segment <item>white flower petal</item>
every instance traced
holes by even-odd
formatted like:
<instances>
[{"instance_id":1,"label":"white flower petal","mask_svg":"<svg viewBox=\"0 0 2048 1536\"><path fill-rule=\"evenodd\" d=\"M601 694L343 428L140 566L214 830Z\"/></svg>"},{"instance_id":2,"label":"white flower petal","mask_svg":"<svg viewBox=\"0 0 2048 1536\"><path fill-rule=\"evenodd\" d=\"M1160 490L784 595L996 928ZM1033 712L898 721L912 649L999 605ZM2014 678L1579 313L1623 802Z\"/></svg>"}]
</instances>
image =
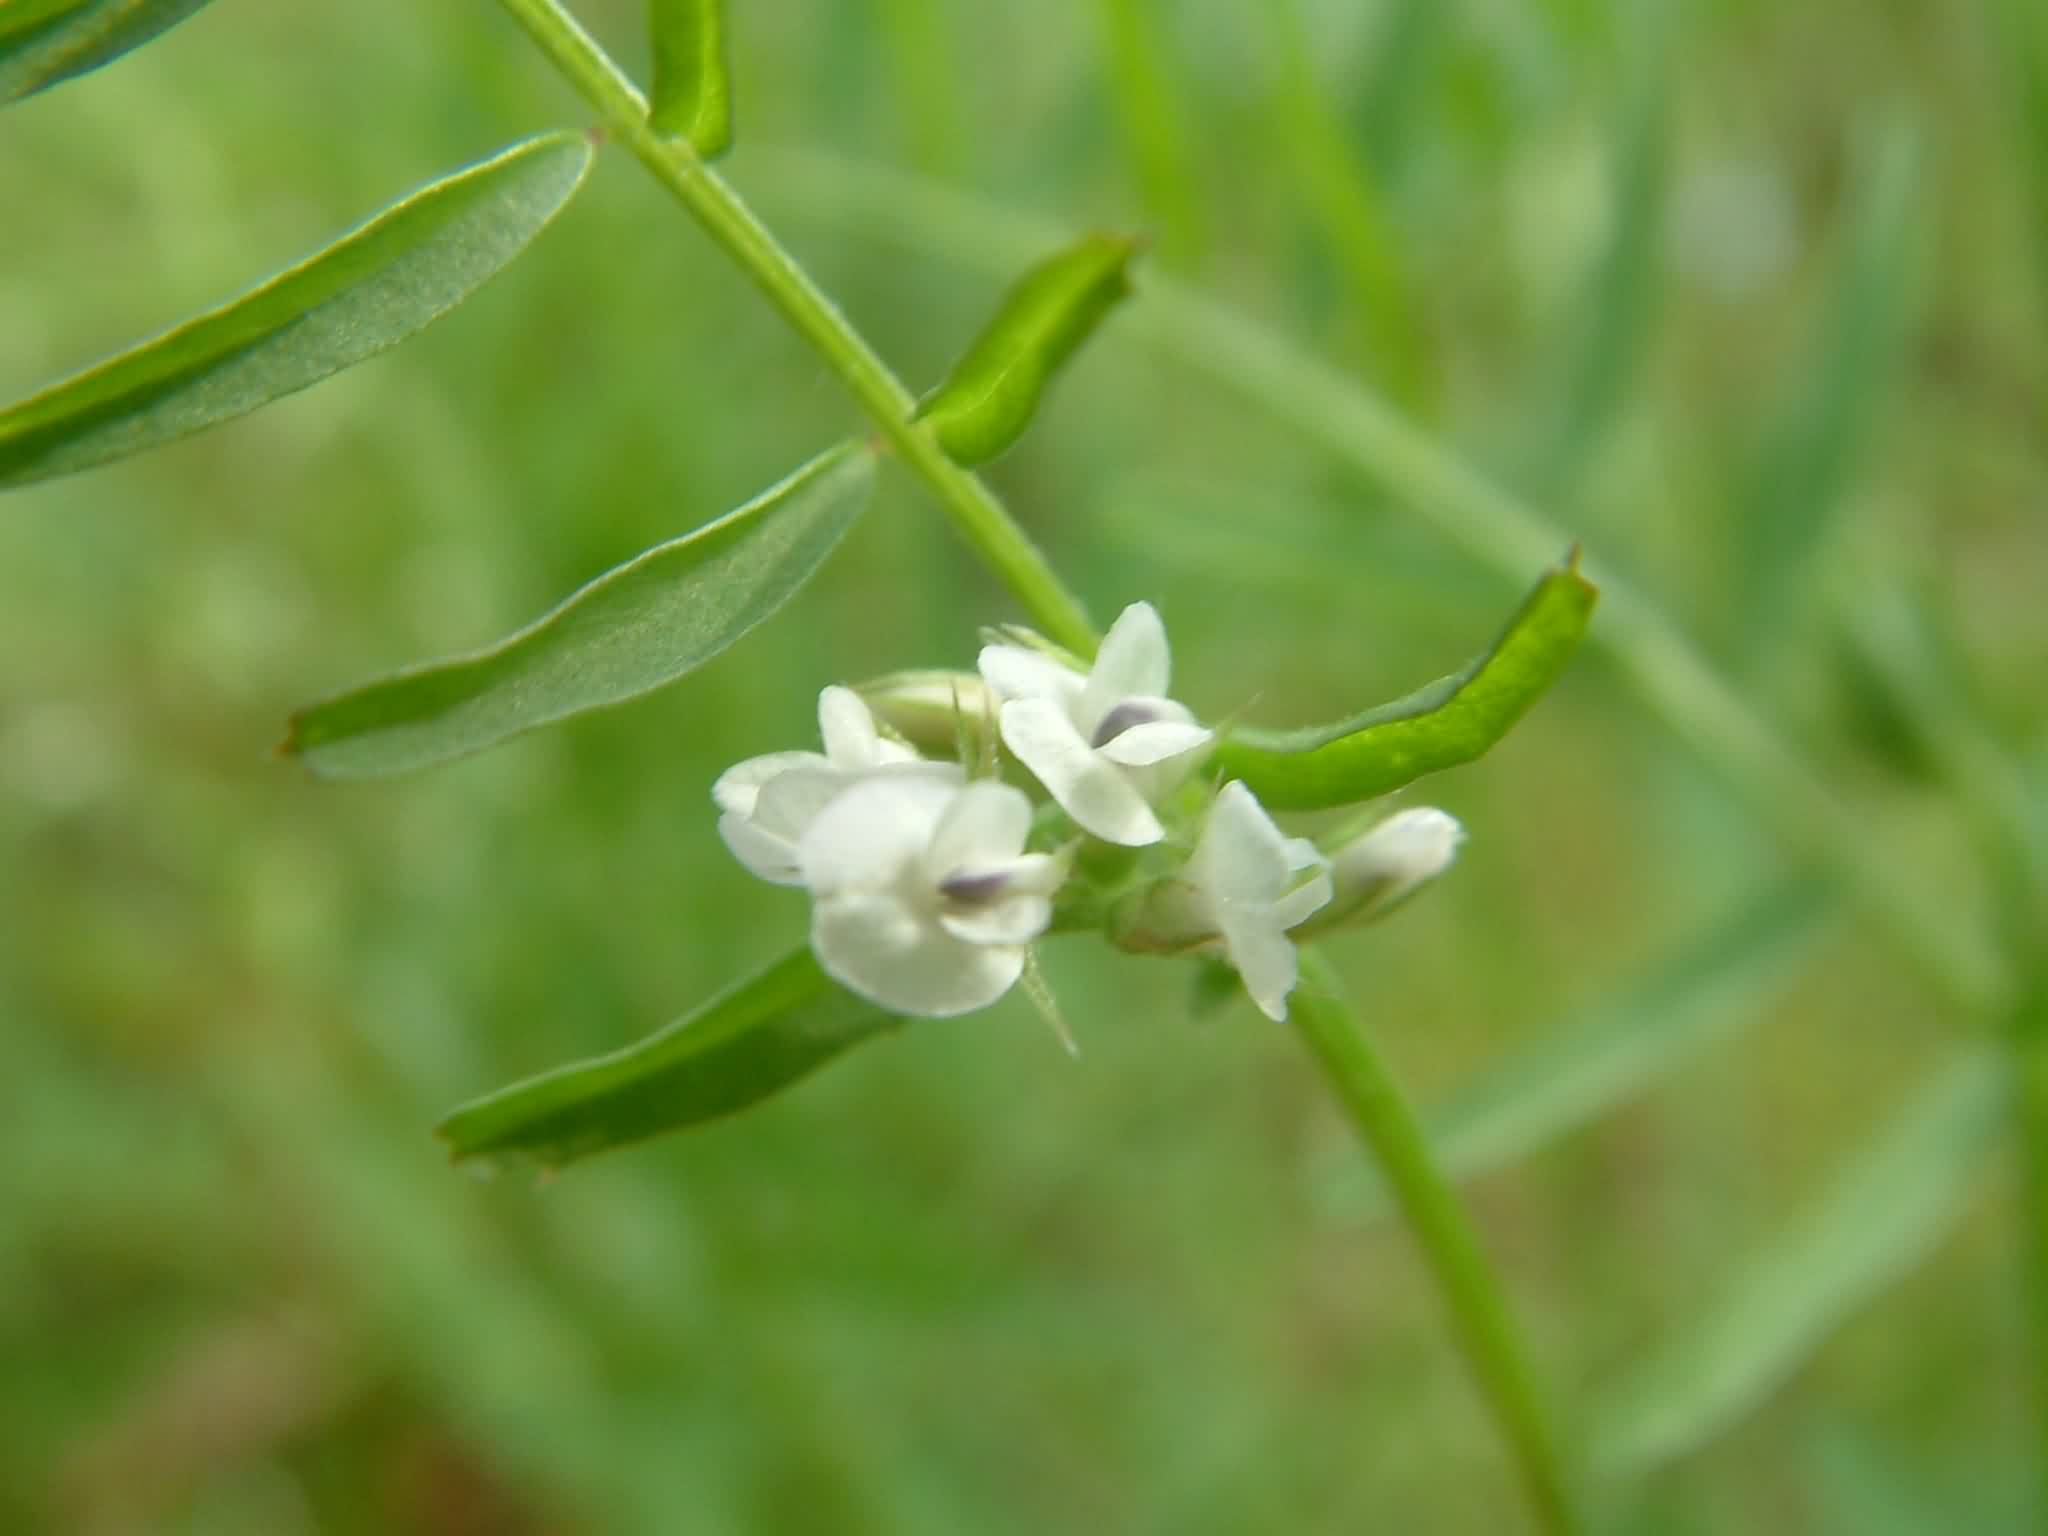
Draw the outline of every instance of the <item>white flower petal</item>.
<instances>
[{"instance_id":1,"label":"white flower petal","mask_svg":"<svg viewBox=\"0 0 2048 1536\"><path fill-rule=\"evenodd\" d=\"M762 831L794 845L818 814L854 781L845 774L828 769L795 768L776 776L759 791L750 819Z\"/></svg>"},{"instance_id":2,"label":"white flower petal","mask_svg":"<svg viewBox=\"0 0 2048 1536\"><path fill-rule=\"evenodd\" d=\"M1078 699L1084 686L1084 678L1072 669L1041 653L1024 647L998 644L984 647L978 657L978 667L985 682L1003 699L1042 697L1065 701Z\"/></svg>"},{"instance_id":3,"label":"white flower petal","mask_svg":"<svg viewBox=\"0 0 2048 1536\"><path fill-rule=\"evenodd\" d=\"M827 758L814 752L791 751L764 755L742 761L723 773L712 787L713 799L720 809L743 816L751 815L761 788L780 774L795 769L830 767Z\"/></svg>"},{"instance_id":4,"label":"white flower petal","mask_svg":"<svg viewBox=\"0 0 2048 1536\"><path fill-rule=\"evenodd\" d=\"M1314 868L1327 868L1328 862L1312 841L1306 838L1287 838L1283 845L1283 855L1291 872Z\"/></svg>"},{"instance_id":5,"label":"white flower petal","mask_svg":"<svg viewBox=\"0 0 2048 1536\"><path fill-rule=\"evenodd\" d=\"M833 685L821 690L818 706L819 729L826 755L836 766L854 769L872 762L878 735L868 707L856 692L843 686Z\"/></svg>"},{"instance_id":6,"label":"white flower petal","mask_svg":"<svg viewBox=\"0 0 2048 1536\"><path fill-rule=\"evenodd\" d=\"M1248 788L1240 780L1225 784L1211 809L1189 867L1193 880L1219 905L1273 902L1285 892L1292 872L1286 840Z\"/></svg>"},{"instance_id":7,"label":"white flower petal","mask_svg":"<svg viewBox=\"0 0 2048 1536\"><path fill-rule=\"evenodd\" d=\"M1024 945L1043 934L1051 919L1051 902L1041 895L1011 895L973 911L942 913L938 922L948 933L966 942L981 945Z\"/></svg>"},{"instance_id":8,"label":"white flower petal","mask_svg":"<svg viewBox=\"0 0 2048 1536\"><path fill-rule=\"evenodd\" d=\"M1048 854L1022 854L1002 866L1010 892L1049 896L1055 894L1065 882L1069 871L1069 861L1065 856Z\"/></svg>"},{"instance_id":9,"label":"white flower petal","mask_svg":"<svg viewBox=\"0 0 2048 1536\"><path fill-rule=\"evenodd\" d=\"M1029 799L1015 787L984 779L967 784L951 801L933 834L924 859L924 870L935 884L957 869L983 867L1011 859L1020 854L1030 827L1032 812Z\"/></svg>"},{"instance_id":10,"label":"white flower petal","mask_svg":"<svg viewBox=\"0 0 2048 1536\"><path fill-rule=\"evenodd\" d=\"M1330 873L1321 869L1309 880L1276 901L1270 909L1274 925L1283 931L1296 927L1331 900L1334 888Z\"/></svg>"},{"instance_id":11,"label":"white flower petal","mask_svg":"<svg viewBox=\"0 0 2048 1536\"><path fill-rule=\"evenodd\" d=\"M746 816L728 811L719 818L718 832L734 856L755 875L772 883L800 886L803 882L795 842L762 829Z\"/></svg>"},{"instance_id":12,"label":"white flower petal","mask_svg":"<svg viewBox=\"0 0 2048 1536\"><path fill-rule=\"evenodd\" d=\"M999 718L1004 744L1039 780L1075 822L1098 838L1132 847L1160 842L1165 833L1156 815L1122 771L1093 752L1070 717L1058 704L1046 699L1021 699L1005 703Z\"/></svg>"},{"instance_id":13,"label":"white flower petal","mask_svg":"<svg viewBox=\"0 0 2048 1536\"><path fill-rule=\"evenodd\" d=\"M1170 673L1170 656L1164 626L1155 608L1141 601L1125 608L1103 639L1076 712L1084 729L1089 732L1118 701L1138 696L1165 695Z\"/></svg>"},{"instance_id":14,"label":"white flower petal","mask_svg":"<svg viewBox=\"0 0 2048 1536\"><path fill-rule=\"evenodd\" d=\"M958 791L945 777L921 772L895 772L861 778L848 785L825 805L803 831L797 848L804 881L820 899L843 889L882 888L897 884L927 846L943 812Z\"/></svg>"},{"instance_id":15,"label":"white flower petal","mask_svg":"<svg viewBox=\"0 0 2048 1536\"><path fill-rule=\"evenodd\" d=\"M1287 1018L1286 998L1298 978L1298 962L1295 947L1282 930L1258 916L1238 921L1225 917L1224 935L1229 958L1239 973L1245 989L1262 1012L1278 1022Z\"/></svg>"},{"instance_id":16,"label":"white flower petal","mask_svg":"<svg viewBox=\"0 0 2048 1536\"><path fill-rule=\"evenodd\" d=\"M1196 725L1161 720L1132 726L1095 749L1104 757L1120 765L1131 767L1156 765L1174 758L1199 751L1213 739L1214 732Z\"/></svg>"},{"instance_id":17,"label":"white flower petal","mask_svg":"<svg viewBox=\"0 0 2048 1536\"><path fill-rule=\"evenodd\" d=\"M920 1016L943 1017L969 1012L994 1002L1016 982L1025 964L1022 946L970 943L923 922L890 895L861 890L848 891L818 898L813 911L812 944L824 969L843 984L887 1009Z\"/></svg>"}]
</instances>

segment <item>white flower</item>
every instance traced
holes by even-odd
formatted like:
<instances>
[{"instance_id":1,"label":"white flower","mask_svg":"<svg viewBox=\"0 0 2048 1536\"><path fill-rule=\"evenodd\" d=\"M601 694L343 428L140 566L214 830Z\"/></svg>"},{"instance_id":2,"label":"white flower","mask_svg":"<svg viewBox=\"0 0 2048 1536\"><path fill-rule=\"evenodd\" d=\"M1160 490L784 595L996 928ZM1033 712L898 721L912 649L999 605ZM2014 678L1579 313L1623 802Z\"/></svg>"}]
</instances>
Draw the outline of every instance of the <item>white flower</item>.
<instances>
[{"instance_id":1,"label":"white flower","mask_svg":"<svg viewBox=\"0 0 2048 1536\"><path fill-rule=\"evenodd\" d=\"M1327 863L1307 839L1285 837L1242 781L1226 784L1212 806L1194 852L1182 873L1196 920L1221 937L1229 959L1256 1005L1275 1021L1287 1018L1286 998L1297 980L1297 957L1288 933L1331 899L1332 886Z\"/></svg>"},{"instance_id":2,"label":"white flower","mask_svg":"<svg viewBox=\"0 0 2048 1536\"><path fill-rule=\"evenodd\" d=\"M733 766L716 781L711 792L722 813L717 829L732 853L756 875L778 884L803 884L796 847L806 827L840 790L869 774L909 772L957 785L962 775L957 765L926 762L912 749L880 735L866 703L851 689L833 685L821 691L818 722L826 752L788 751L752 758Z\"/></svg>"},{"instance_id":3,"label":"white flower","mask_svg":"<svg viewBox=\"0 0 2048 1536\"><path fill-rule=\"evenodd\" d=\"M1105 841L1134 846L1160 842L1165 832L1150 804L1183 780L1213 736L1185 707L1165 696L1171 659L1162 623L1151 604L1140 602L1125 609L1104 639L1091 671L1085 677L1050 657L1019 645L989 645L978 656L981 675L1003 700L998 722L1003 741L1079 826Z\"/></svg>"},{"instance_id":4,"label":"white flower","mask_svg":"<svg viewBox=\"0 0 2048 1536\"><path fill-rule=\"evenodd\" d=\"M844 985L886 1008L913 1015L950 1017L994 1002L1017 981L1025 965L1025 946L1045 931L1066 867L1062 857L1022 852L1033 812L1023 792L988 779L959 786L929 775L897 773L866 777L844 787L810 820L798 843L801 877L814 897L811 942L825 970Z\"/></svg>"},{"instance_id":5,"label":"white flower","mask_svg":"<svg viewBox=\"0 0 2048 1536\"><path fill-rule=\"evenodd\" d=\"M1425 806L1398 811L1340 849L1331 858L1334 893L1330 906L1318 915L1317 926L1352 920L1373 920L1384 915L1451 866L1465 835L1460 823L1448 813Z\"/></svg>"}]
</instances>

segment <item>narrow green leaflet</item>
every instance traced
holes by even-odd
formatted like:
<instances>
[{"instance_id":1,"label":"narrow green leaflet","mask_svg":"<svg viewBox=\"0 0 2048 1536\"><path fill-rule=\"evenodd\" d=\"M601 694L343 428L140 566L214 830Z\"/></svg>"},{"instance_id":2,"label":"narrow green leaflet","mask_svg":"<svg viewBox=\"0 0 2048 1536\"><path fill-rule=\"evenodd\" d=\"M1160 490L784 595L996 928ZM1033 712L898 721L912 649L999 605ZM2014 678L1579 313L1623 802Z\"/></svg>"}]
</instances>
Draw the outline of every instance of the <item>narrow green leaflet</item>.
<instances>
[{"instance_id":1,"label":"narrow green leaflet","mask_svg":"<svg viewBox=\"0 0 2048 1536\"><path fill-rule=\"evenodd\" d=\"M1560 675L1587 628L1598 591L1577 571L1575 558L1541 578L1492 647L1462 670L1401 699L1331 725L1285 732L1239 729L1226 738L1213 759L1226 778L1243 779L1268 809L1305 810L1349 804L1389 793L1422 776L1474 760L1491 748Z\"/></svg>"},{"instance_id":2,"label":"narrow green leaflet","mask_svg":"<svg viewBox=\"0 0 2048 1536\"><path fill-rule=\"evenodd\" d=\"M1788 1377L1847 1315L1921 1260L1954 1224L1979 1179L2004 1118L2005 1088L1999 1062L1990 1050L1979 1047L1957 1055L1776 1240L1741 1262L1713 1310L1636 1367L1599 1403L1593 1440L1596 1465L1607 1478L1635 1477L1696 1448L1733 1424Z\"/></svg>"},{"instance_id":3,"label":"narrow green leaflet","mask_svg":"<svg viewBox=\"0 0 2048 1536\"><path fill-rule=\"evenodd\" d=\"M19 99L105 64L121 54L148 41L198 10L208 0L10 0L0 7L0 105Z\"/></svg>"},{"instance_id":4,"label":"narrow green leaflet","mask_svg":"<svg viewBox=\"0 0 2048 1536\"><path fill-rule=\"evenodd\" d=\"M514 258L564 205L591 164L592 145L581 135L559 133L533 138L414 193L307 260L212 312L207 313L0 412L0 488L17 486L91 467L155 447L258 408L387 349L455 306Z\"/></svg>"},{"instance_id":5,"label":"narrow green leaflet","mask_svg":"<svg viewBox=\"0 0 2048 1536\"><path fill-rule=\"evenodd\" d=\"M711 160L726 152L732 141L732 107L723 0L648 0L654 68L648 121L660 133L686 140L701 159Z\"/></svg>"},{"instance_id":6,"label":"narrow green leaflet","mask_svg":"<svg viewBox=\"0 0 2048 1536\"><path fill-rule=\"evenodd\" d=\"M1095 233L1029 271L1010 291L994 316L939 387L920 404L918 417L931 422L946 453L963 466L993 459L1013 444L1029 425L1054 374L1097 327L1115 304L1129 293L1128 267L1139 243L1131 237Z\"/></svg>"},{"instance_id":7,"label":"narrow green leaflet","mask_svg":"<svg viewBox=\"0 0 2048 1536\"><path fill-rule=\"evenodd\" d=\"M754 500L683 537L656 546L590 583L543 617L487 650L409 669L309 707L294 717L281 752L300 757L320 777L359 778L404 772L469 754L530 729L638 696L683 676L721 652L776 609L813 574L865 506L874 478L874 452L863 444L837 446Z\"/></svg>"},{"instance_id":8,"label":"narrow green leaflet","mask_svg":"<svg viewBox=\"0 0 2048 1536\"><path fill-rule=\"evenodd\" d=\"M517 1083L457 1109L436 1129L457 1159L517 1152L550 1167L743 1109L794 1083L845 1050L903 1022L830 981L805 946L636 1045Z\"/></svg>"},{"instance_id":9,"label":"narrow green leaflet","mask_svg":"<svg viewBox=\"0 0 2048 1536\"><path fill-rule=\"evenodd\" d=\"M1650 973L1612 998L1502 1058L1424 1117L1440 1167L1461 1181L1513 1164L1596 1120L1675 1072L1708 1047L1753 1022L1804 968L1831 925L1824 889L1813 882L1795 882L1744 897L1731 919L1654 967ZM1370 1216L1388 1213L1377 1180L1367 1186ZM1356 1187L1363 1180L1347 1171L1345 1185Z\"/></svg>"}]
</instances>

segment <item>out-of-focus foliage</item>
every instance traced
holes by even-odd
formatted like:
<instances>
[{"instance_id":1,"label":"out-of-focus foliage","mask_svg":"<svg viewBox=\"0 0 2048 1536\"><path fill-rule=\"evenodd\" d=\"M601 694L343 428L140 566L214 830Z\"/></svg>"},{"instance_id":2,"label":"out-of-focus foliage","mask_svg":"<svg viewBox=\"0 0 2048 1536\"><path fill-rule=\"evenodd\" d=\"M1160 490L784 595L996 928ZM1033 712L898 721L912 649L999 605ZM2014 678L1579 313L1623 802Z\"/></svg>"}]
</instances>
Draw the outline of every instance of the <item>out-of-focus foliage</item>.
<instances>
[{"instance_id":1,"label":"out-of-focus foliage","mask_svg":"<svg viewBox=\"0 0 2048 1536\"><path fill-rule=\"evenodd\" d=\"M402 663L486 644L622 559L745 499L860 423L821 368L633 165L609 155L557 226L474 300L401 349L244 421L120 465L11 494L0 520L0 1359L0 1529L104 1533L1509 1529L1515 1491L1398 1229L1373 1222L1356 1150L1295 1043L1241 1005L1198 1014L1183 969L1055 943L1046 966L1083 1051L1070 1062L1021 1000L875 1042L749 1115L534 1181L457 1173L428 1129L455 1102L560 1061L624 1045L784 953L803 928L802 898L751 881L717 844L707 787L732 760L808 741L818 687L915 666L971 665L979 624L1017 616L900 474L799 602L676 688L400 783L322 786L267 755L290 709ZM988 279L780 206L770 144L921 169L1070 227L1153 225L1164 266L1356 374L1411 389L1451 440L1660 600L1962 922L1991 922L1971 817L1849 643L1864 586L1907 571L1937 672L2023 800L2048 786L2048 458L2038 25L2023 6L1513 4L1298 1L1300 38L1225 0L1059 7L776 0L735 8L730 44L740 137L726 165L916 389L935 383L988 309ZM14 399L211 301L446 167L582 115L491 7L211 6L143 49L0 115L0 273L0 398ZM1173 629L1177 688L1210 719L1326 719L1456 666L1515 596L1398 504L1136 341L1143 286L991 476L1101 613L1149 596ZM1642 1095L1471 1185L1476 1215L1571 1419L1698 1316L1739 1332L1750 1254L1775 1254L1966 1033L1890 945L1853 920L1821 929L1789 983L1721 989L1760 1011L1689 1045ZM1471 831L1459 868L1393 922L1331 945L1376 1031L1425 1106L1656 981L1789 871L1788 855L1602 664L1583 664L1486 760L1419 787ZM2009 1184L1994 1161L1950 1235L1722 1434L1610 1495L1618 1530L1867 1532L1877 1510L1967 1531L2016 1524L2034 1472ZM583 14L622 55L644 65L644 6L605 0ZM1333 178L1360 166L1374 247ZM1290 119L1275 93L1309 79L1320 102Z\"/></svg>"}]
</instances>

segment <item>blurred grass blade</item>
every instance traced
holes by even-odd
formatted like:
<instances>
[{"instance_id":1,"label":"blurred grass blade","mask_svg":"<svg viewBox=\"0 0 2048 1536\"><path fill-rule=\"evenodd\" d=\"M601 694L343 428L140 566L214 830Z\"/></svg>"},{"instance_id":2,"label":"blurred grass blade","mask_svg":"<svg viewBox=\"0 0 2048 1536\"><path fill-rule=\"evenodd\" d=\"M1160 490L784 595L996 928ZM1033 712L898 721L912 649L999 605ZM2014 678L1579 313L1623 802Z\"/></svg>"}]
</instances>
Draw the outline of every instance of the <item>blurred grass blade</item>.
<instances>
[{"instance_id":1,"label":"blurred grass blade","mask_svg":"<svg viewBox=\"0 0 2048 1536\"><path fill-rule=\"evenodd\" d=\"M1702 1049L1753 1022L1802 969L1829 925L1824 891L1815 883L1788 884L1742 902L1734 917L1610 1000L1498 1062L1424 1118L1439 1163L1450 1177L1463 1181L1510 1165L1605 1115L1690 1062ZM1376 1188L1371 1216L1386 1213Z\"/></svg>"},{"instance_id":2,"label":"blurred grass blade","mask_svg":"<svg viewBox=\"0 0 2048 1536\"><path fill-rule=\"evenodd\" d=\"M872 30L885 57L883 92L891 100L907 155L921 173L943 177L958 175L972 141L963 131L962 91L975 88L976 74L956 68L957 47L952 32L961 11L946 0L881 0L864 14L863 26Z\"/></svg>"},{"instance_id":3,"label":"blurred grass blade","mask_svg":"<svg viewBox=\"0 0 2048 1536\"><path fill-rule=\"evenodd\" d=\"M1998 1061L1988 1049L1973 1049L1953 1059L1776 1240L1738 1265L1718 1304L1702 1319L1643 1362L1606 1395L1595 1416L1594 1451L1599 1470L1610 1479L1637 1476L1698 1447L1734 1424L1792 1374L1845 1317L1924 1258L1960 1216L2004 1120L2005 1088Z\"/></svg>"},{"instance_id":4,"label":"blurred grass blade","mask_svg":"<svg viewBox=\"0 0 2048 1536\"><path fill-rule=\"evenodd\" d=\"M436 1130L456 1159L517 1153L552 1167L743 1109L791 1085L843 1051L903 1022L830 981L807 945L636 1045L519 1082L454 1110Z\"/></svg>"},{"instance_id":5,"label":"blurred grass blade","mask_svg":"<svg viewBox=\"0 0 2048 1536\"><path fill-rule=\"evenodd\" d=\"M2036 309L2041 321L2048 325L2048 10L2036 0L1989 0L1996 43L2010 79L2012 128L2016 145L2012 159L2020 194L2030 206L2035 239L2033 270L2036 275Z\"/></svg>"},{"instance_id":6,"label":"blurred grass blade","mask_svg":"<svg viewBox=\"0 0 2048 1536\"><path fill-rule=\"evenodd\" d=\"M1578 573L1575 559L1543 576L1491 648L1461 670L1406 697L1331 725L1286 732L1241 729L1228 736L1213 759L1227 777L1243 779L1268 809L1305 810L1349 804L1386 794L1425 775L1474 760L1492 747L1560 675L1588 626L1598 591Z\"/></svg>"},{"instance_id":7,"label":"blurred grass blade","mask_svg":"<svg viewBox=\"0 0 2048 1536\"><path fill-rule=\"evenodd\" d=\"M543 617L490 649L404 671L310 707L294 717L282 752L300 757L320 777L349 778L397 774L472 753L519 733L648 692L701 666L774 611L811 576L865 507L874 478L874 454L863 444L837 446L754 500L681 538L656 546L590 583Z\"/></svg>"},{"instance_id":8,"label":"blurred grass blade","mask_svg":"<svg viewBox=\"0 0 2048 1536\"><path fill-rule=\"evenodd\" d=\"M1031 269L1009 291L998 310L939 387L920 403L917 416L931 423L948 455L961 465L979 464L1004 452L1027 429L1054 374L1099 325L1113 306L1129 294L1128 266L1139 244L1129 237L1095 233Z\"/></svg>"},{"instance_id":9,"label":"blurred grass blade","mask_svg":"<svg viewBox=\"0 0 2048 1536\"><path fill-rule=\"evenodd\" d=\"M455 306L514 258L565 204L591 163L592 147L584 137L563 132L531 139L406 197L314 256L225 305L0 412L0 488L27 484L138 453L249 412L383 351Z\"/></svg>"},{"instance_id":10,"label":"blurred grass blade","mask_svg":"<svg viewBox=\"0 0 2048 1536\"><path fill-rule=\"evenodd\" d=\"M198 10L208 0L13 0L0 7L0 104L8 103L104 65L123 53L147 42Z\"/></svg>"},{"instance_id":11,"label":"blurred grass blade","mask_svg":"<svg viewBox=\"0 0 2048 1536\"><path fill-rule=\"evenodd\" d=\"M687 140L701 160L715 159L730 147L732 136L732 106L726 36L724 0L648 0L654 59L649 121L658 132Z\"/></svg>"},{"instance_id":12,"label":"blurred grass blade","mask_svg":"<svg viewBox=\"0 0 2048 1536\"><path fill-rule=\"evenodd\" d=\"M1568 362L1554 393L1559 406L1536 480L1546 497L1565 500L1623 412L1655 332L1665 268L1663 229L1668 196L1674 65L1679 6L1671 0L1655 0L1616 13L1631 33L1629 85L1617 129L1611 176L1614 213L1607 241L1574 308L1577 334L1565 350Z\"/></svg>"},{"instance_id":13,"label":"blurred grass blade","mask_svg":"<svg viewBox=\"0 0 2048 1536\"><path fill-rule=\"evenodd\" d=\"M1199 154L1189 130L1156 0L1097 0L1104 24L1110 89L1123 122L1145 209L1161 234L1161 254L1170 266L1183 271L1198 270L1205 262L1209 245L1203 179L1197 168Z\"/></svg>"},{"instance_id":14,"label":"blurred grass blade","mask_svg":"<svg viewBox=\"0 0 2048 1536\"><path fill-rule=\"evenodd\" d=\"M1915 222L1920 154L1919 138L1905 120L1889 121L1865 153L1851 192L1831 294L1812 355L1790 398L1767 430L1745 503L1745 582L1760 612L1770 613L1792 601L1873 434L1904 354L1912 320L1914 268L1921 234Z\"/></svg>"},{"instance_id":15,"label":"blurred grass blade","mask_svg":"<svg viewBox=\"0 0 2048 1536\"><path fill-rule=\"evenodd\" d=\"M1407 410L1425 419L1435 415L1436 364L1397 230L1390 223L1381 186L1372 165L1354 148L1324 94L1310 39L1296 0L1269 0L1262 10L1279 60L1268 109L1284 136L1283 151L1309 211L1338 263L1356 320L1362 369Z\"/></svg>"}]
</instances>

